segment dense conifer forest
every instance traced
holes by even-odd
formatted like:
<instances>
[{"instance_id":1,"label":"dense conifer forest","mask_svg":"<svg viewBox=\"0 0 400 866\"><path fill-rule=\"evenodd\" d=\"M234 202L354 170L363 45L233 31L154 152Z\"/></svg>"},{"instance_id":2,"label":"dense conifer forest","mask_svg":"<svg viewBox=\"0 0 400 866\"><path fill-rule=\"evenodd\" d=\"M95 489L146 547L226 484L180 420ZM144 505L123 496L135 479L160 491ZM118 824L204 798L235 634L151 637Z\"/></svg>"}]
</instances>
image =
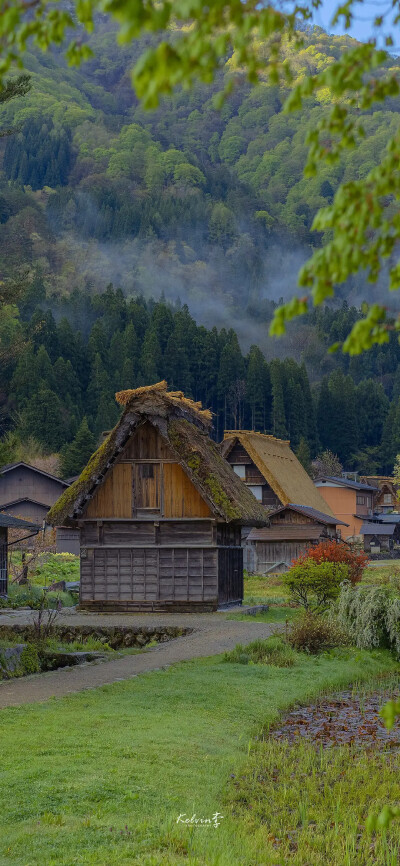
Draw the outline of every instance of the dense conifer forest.
<instances>
[{"instance_id":1,"label":"dense conifer forest","mask_svg":"<svg viewBox=\"0 0 400 866\"><path fill-rule=\"evenodd\" d=\"M20 301L19 313L11 306L7 322L10 345L16 349L3 364L5 375L0 396L2 440L0 454L3 463L12 458L18 441L40 445L44 453L62 452L63 474L72 475L81 467L82 455L89 456L102 433L116 423L119 411L113 397L116 390L153 383L165 377L172 389L180 389L214 411L214 435L218 440L226 429L241 427L265 431L289 439L305 465L323 449L333 450L345 466L367 472L390 471L400 447L400 346L394 336L391 343L350 361L341 355L335 370L312 386L305 364L291 359L267 361L256 344L243 354L234 329L210 329L196 323L187 307L137 297L126 299L122 291L109 286L102 294L76 290L47 304L44 292L41 306L31 309L38 287L33 286ZM358 313L344 305L338 312L319 311L313 315L312 327L329 343Z\"/></svg>"},{"instance_id":2,"label":"dense conifer forest","mask_svg":"<svg viewBox=\"0 0 400 866\"><path fill-rule=\"evenodd\" d=\"M115 423L119 413L113 397L116 390L166 379L172 388L183 390L215 412L214 436L220 440L226 427L250 427L290 439L305 465L323 449L333 450L346 468L370 473L391 471L400 446L400 347L394 334L387 344L355 358L328 352L330 344L342 340L359 316L360 303L373 292L360 277L344 289L338 305L318 309L291 328L282 343L267 338L268 324L278 299L295 291L297 269L313 247L325 241L310 230L316 209L331 201L339 181L364 176L381 154L391 129L398 124L400 100L397 96L366 116L364 143L316 178L303 178L307 134L330 103L329 92L311 98L299 116L282 114L283 90L265 85L253 89L241 79L220 111L213 102L224 77L209 87L197 85L191 92L176 93L155 112L144 112L131 89L129 71L136 47L117 47L111 27L105 24L95 39L96 57L79 70L68 69L56 51L44 57L29 56L27 64L32 81L29 93L0 107L0 130L14 130L0 139L0 280L5 293L0 322L0 463L14 459L16 454L61 454L61 470L66 477L78 471L103 432ZM295 59L298 76L330 64L347 46L348 37L333 37L318 29L305 33L305 46Z\"/></svg>"}]
</instances>

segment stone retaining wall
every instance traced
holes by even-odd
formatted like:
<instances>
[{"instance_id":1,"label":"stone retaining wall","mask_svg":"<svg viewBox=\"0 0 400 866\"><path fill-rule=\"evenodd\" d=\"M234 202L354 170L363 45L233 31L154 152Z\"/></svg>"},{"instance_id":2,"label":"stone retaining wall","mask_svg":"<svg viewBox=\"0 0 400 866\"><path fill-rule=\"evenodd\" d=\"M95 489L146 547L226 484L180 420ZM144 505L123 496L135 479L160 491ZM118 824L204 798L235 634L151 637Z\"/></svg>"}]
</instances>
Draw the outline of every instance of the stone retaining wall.
<instances>
[{"instance_id":1,"label":"stone retaining wall","mask_svg":"<svg viewBox=\"0 0 400 866\"><path fill-rule=\"evenodd\" d=\"M13 677L17 677L32 673L37 673L40 669L40 663L37 651L34 647L22 643L13 646L0 649L0 680L5 679L9 679Z\"/></svg>"},{"instance_id":2,"label":"stone retaining wall","mask_svg":"<svg viewBox=\"0 0 400 866\"><path fill-rule=\"evenodd\" d=\"M142 647L153 641L162 642L187 634L191 633L194 629L171 626L101 626L77 625L71 626L55 625L50 635L61 642L70 643L77 640L84 640L90 637L108 644L113 649L136 647ZM0 640L14 639L17 635L23 641L30 642L36 638L36 633L33 625L24 625L17 624L0 626Z\"/></svg>"}]
</instances>

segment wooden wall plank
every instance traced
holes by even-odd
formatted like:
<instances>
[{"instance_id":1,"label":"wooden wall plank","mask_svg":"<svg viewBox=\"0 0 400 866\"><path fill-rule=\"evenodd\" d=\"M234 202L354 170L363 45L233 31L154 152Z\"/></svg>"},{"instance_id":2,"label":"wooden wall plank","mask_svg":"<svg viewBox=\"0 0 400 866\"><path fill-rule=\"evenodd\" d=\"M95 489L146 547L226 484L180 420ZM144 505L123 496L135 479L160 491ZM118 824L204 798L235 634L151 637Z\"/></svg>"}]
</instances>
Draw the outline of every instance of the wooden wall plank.
<instances>
[{"instance_id":1,"label":"wooden wall plank","mask_svg":"<svg viewBox=\"0 0 400 866\"><path fill-rule=\"evenodd\" d=\"M171 518L194 517L210 517L211 513L208 505L202 498L184 471L180 464L165 463L163 471L164 475L164 516Z\"/></svg>"},{"instance_id":2,"label":"wooden wall plank","mask_svg":"<svg viewBox=\"0 0 400 866\"><path fill-rule=\"evenodd\" d=\"M132 468L131 464L123 463L117 463L100 486L86 508L85 517L95 517L100 518L104 517L127 518L132 517Z\"/></svg>"},{"instance_id":3,"label":"wooden wall plank","mask_svg":"<svg viewBox=\"0 0 400 866\"><path fill-rule=\"evenodd\" d=\"M174 601L197 601L216 599L218 579L217 570L217 551L199 547L194 549L168 548L153 549L149 548L94 549L88 552L88 558L82 561L82 601L101 600L113 602L118 600L143 602ZM91 576L92 568L93 562L93 580Z\"/></svg>"},{"instance_id":4,"label":"wooden wall plank","mask_svg":"<svg viewBox=\"0 0 400 866\"><path fill-rule=\"evenodd\" d=\"M123 459L130 459L134 460L147 459L173 459L174 456L171 450L162 438L158 431L150 422L147 421L139 426L131 438L123 454Z\"/></svg>"}]
</instances>

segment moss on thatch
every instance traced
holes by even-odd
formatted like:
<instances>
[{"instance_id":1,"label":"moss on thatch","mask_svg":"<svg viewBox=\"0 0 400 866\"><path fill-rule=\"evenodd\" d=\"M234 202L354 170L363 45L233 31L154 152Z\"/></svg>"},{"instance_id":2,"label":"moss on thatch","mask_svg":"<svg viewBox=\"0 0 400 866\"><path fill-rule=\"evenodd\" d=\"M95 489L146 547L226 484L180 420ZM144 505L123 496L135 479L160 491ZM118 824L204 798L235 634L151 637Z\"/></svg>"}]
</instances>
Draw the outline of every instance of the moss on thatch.
<instances>
[{"instance_id":1,"label":"moss on thatch","mask_svg":"<svg viewBox=\"0 0 400 866\"><path fill-rule=\"evenodd\" d=\"M164 381L150 387L120 392L115 397L125 409L117 425L93 455L78 479L70 486L50 510L48 516L49 523L56 525L73 522L84 510L86 504L103 478L125 446L139 424L146 420L153 424L168 443L195 486L208 504L213 514L220 519L256 526L265 525L267 520L265 511L245 485L241 481L221 455L217 445L209 438L208 429L211 419L211 413L202 409L200 404L186 398L179 392L167 392L167 385Z\"/></svg>"},{"instance_id":2,"label":"moss on thatch","mask_svg":"<svg viewBox=\"0 0 400 866\"><path fill-rule=\"evenodd\" d=\"M58 521L67 515L73 507L77 497L87 494L96 483L99 475L102 471L103 466L105 466L112 455L114 446L113 437L114 430L112 431L93 454L78 479L69 486L48 512L47 521L54 525L59 525Z\"/></svg>"},{"instance_id":3,"label":"moss on thatch","mask_svg":"<svg viewBox=\"0 0 400 866\"><path fill-rule=\"evenodd\" d=\"M168 439L185 467L190 470L189 474L196 486L210 504L212 509L217 510L224 519L254 525L265 525L267 520L265 511L252 494L234 472L221 455L217 445L205 434L183 419L172 419L168 426Z\"/></svg>"}]
</instances>

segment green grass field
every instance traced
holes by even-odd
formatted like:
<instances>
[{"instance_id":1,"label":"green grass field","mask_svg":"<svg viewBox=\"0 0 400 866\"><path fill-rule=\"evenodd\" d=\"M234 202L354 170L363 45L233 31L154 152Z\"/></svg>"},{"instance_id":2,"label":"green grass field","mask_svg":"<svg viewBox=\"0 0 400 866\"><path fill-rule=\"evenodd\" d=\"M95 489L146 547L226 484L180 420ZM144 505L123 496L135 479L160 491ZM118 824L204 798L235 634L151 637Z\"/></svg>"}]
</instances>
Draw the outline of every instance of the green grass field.
<instances>
[{"instance_id":1,"label":"green grass field","mask_svg":"<svg viewBox=\"0 0 400 866\"><path fill-rule=\"evenodd\" d=\"M339 796L331 815L328 806L322 808L316 831L312 822L298 852L286 857L289 841L275 846L276 825L297 829L300 817L306 827L307 812L304 800L296 800L297 792L305 791L309 802L320 802L325 781L318 768L322 758L287 756L278 743L267 755L259 735L286 709L298 701L307 702L321 693L399 669L386 652L343 651L320 657L304 657L292 668L224 663L220 658L197 660L106 687L38 705L1 711L0 718L2 751L1 768L0 866L118 866L279 866L320 866L368 866L369 860L337 858L338 852L353 851L355 832L367 796L381 803L397 783L388 763L375 777L374 762L369 765L368 789L362 789L361 782L367 769L365 761L355 775L354 759L335 764L328 782L343 785L342 803ZM217 811L223 815L219 827L201 826L188 827L176 819L181 815L209 818ZM266 775L264 796L261 779L251 776L258 764ZM321 827L330 814L326 846ZM262 806L264 810L263 824L252 818ZM243 797L233 783L238 780L244 785ZM280 783L275 789L275 769Z\"/></svg>"},{"instance_id":2,"label":"green grass field","mask_svg":"<svg viewBox=\"0 0 400 866\"><path fill-rule=\"evenodd\" d=\"M270 604L271 608L276 607L283 611L290 602L283 578L283 574L270 574L266 576L252 575L245 573L244 584L244 599L243 604ZM384 584L391 583L397 584L400 590L400 560L382 560L381 562L371 565L365 569L362 580L366 584ZM266 620L269 621L279 621L286 618L282 612L276 620ZM294 616L289 610L288 617Z\"/></svg>"}]
</instances>

